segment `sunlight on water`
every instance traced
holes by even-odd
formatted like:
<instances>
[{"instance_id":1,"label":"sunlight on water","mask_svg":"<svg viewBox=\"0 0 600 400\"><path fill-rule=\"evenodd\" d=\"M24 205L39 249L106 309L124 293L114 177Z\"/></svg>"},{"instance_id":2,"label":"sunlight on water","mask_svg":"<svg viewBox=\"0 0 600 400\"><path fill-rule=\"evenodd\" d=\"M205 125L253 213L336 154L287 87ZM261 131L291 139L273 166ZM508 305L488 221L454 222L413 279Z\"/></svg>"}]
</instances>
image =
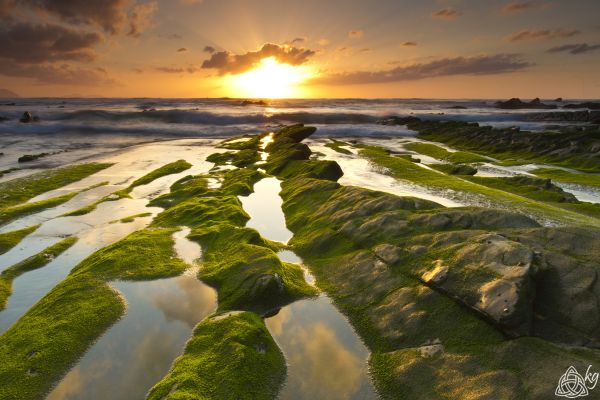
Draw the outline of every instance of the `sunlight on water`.
<instances>
[{"instance_id":1,"label":"sunlight on water","mask_svg":"<svg viewBox=\"0 0 600 400\"><path fill-rule=\"evenodd\" d=\"M255 229L260 232L262 236L270 240L278 241L286 244L293 235L287 228L285 224L285 218L281 208L283 202L279 195L281 188L280 181L276 178L271 177L263 179L255 184L253 193L249 196L239 196L245 210L252 218L248 221L247 226Z\"/></svg>"},{"instance_id":2,"label":"sunlight on water","mask_svg":"<svg viewBox=\"0 0 600 400\"><path fill-rule=\"evenodd\" d=\"M191 335L193 327L202 319L214 312L217 300L215 291L196 278L197 268L191 268L182 275L174 278L143 282L115 282L110 285L123 295L127 303L126 315L100 338L58 385L49 396L48 400L71 399L113 399L117 400L142 399L151 387L166 375L175 358L182 353L185 343ZM184 237L190 232L189 228L185 228L173 235L175 242L174 249L180 258L188 263L192 264L201 257L200 246Z\"/></svg>"}]
</instances>

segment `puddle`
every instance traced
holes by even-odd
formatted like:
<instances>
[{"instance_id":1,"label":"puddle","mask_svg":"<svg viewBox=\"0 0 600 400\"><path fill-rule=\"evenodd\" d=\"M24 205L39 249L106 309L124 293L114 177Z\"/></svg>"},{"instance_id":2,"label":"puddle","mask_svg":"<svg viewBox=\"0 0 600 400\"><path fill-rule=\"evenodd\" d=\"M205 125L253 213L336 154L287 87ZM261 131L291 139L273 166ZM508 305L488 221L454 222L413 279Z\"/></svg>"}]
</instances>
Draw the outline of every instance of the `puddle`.
<instances>
[{"instance_id":1,"label":"puddle","mask_svg":"<svg viewBox=\"0 0 600 400\"><path fill-rule=\"evenodd\" d=\"M593 203L600 203L600 189L590 186L579 185L577 184L564 183L553 181L554 184L560 187L564 190L574 195L579 201Z\"/></svg>"},{"instance_id":2,"label":"puddle","mask_svg":"<svg viewBox=\"0 0 600 400\"><path fill-rule=\"evenodd\" d=\"M263 237L270 240L287 243L293 235L287 228L285 222L285 217L281 208L283 202L279 194L281 190L280 182L277 178L269 177L261 180L254 185L254 192L248 196L239 196L244 209L251 217L246 226L253 228L260 232Z\"/></svg>"},{"instance_id":3,"label":"puddle","mask_svg":"<svg viewBox=\"0 0 600 400\"><path fill-rule=\"evenodd\" d=\"M279 313L265 320L267 326L285 355L288 366L286 382L279 395L279 400L338 399L377 399L378 397L369 377L367 362L369 352L345 317L337 309L324 293L317 298L300 300L282 308ZM275 178L265 178L254 185L254 193L247 197L240 197L244 209L251 217L247 225L258 230L263 237L285 243L291 238L292 234L286 227L283 213L281 209L282 201L279 195L281 183ZM281 250L278 255L282 261L299 264L303 268L306 281L312 285L315 279L296 254L289 250Z\"/></svg>"},{"instance_id":4,"label":"puddle","mask_svg":"<svg viewBox=\"0 0 600 400\"><path fill-rule=\"evenodd\" d=\"M362 157L353 154L349 155L342 154L325 146L323 141L312 140L309 143L311 150L325 154L325 159L336 161L342 169L345 174L338 181L341 185L354 186L390 193L399 196L410 196L433 201L447 207L459 207L467 204L465 202L455 199L458 194L452 190L442 191L429 191L424 187L400 181L386 174L384 169L378 168Z\"/></svg>"},{"instance_id":5,"label":"puddle","mask_svg":"<svg viewBox=\"0 0 600 400\"><path fill-rule=\"evenodd\" d=\"M68 399L143 399L150 388L167 374L175 358L180 355L196 324L216 309L216 292L196 278L197 268L191 268L179 277L143 282L115 282L110 285L117 290L125 297L127 304L127 314L103 335L54 389L47 398L49 400ZM200 246L184 237L190 232L187 228L174 234L175 244L174 248L180 258L189 263L194 263L201 255Z\"/></svg>"},{"instance_id":6,"label":"puddle","mask_svg":"<svg viewBox=\"0 0 600 400\"><path fill-rule=\"evenodd\" d=\"M13 283L13 293L8 299L7 307L0 312L0 334L4 332L36 303L69 274L72 269L92 253L119 240L127 235L148 225L151 221L151 217L137 219L131 223L124 224L120 223L108 224L78 234L79 240L70 248L42 268L28 272L15 279ZM38 243L29 244L38 237L30 235L21 244L29 253L36 254L49 246L40 244L51 238L54 243L60 241L60 237L42 237ZM29 256L20 257L19 261Z\"/></svg>"},{"instance_id":7,"label":"puddle","mask_svg":"<svg viewBox=\"0 0 600 400\"><path fill-rule=\"evenodd\" d=\"M282 400L302 400L325 399L334 400L363 399L379 399L369 377L367 362L369 351L356 334L350 324L324 294L315 299L307 299L298 301L281 309L279 313L265 321L268 328L285 355L288 366L287 378L278 398Z\"/></svg>"},{"instance_id":8,"label":"puddle","mask_svg":"<svg viewBox=\"0 0 600 400\"><path fill-rule=\"evenodd\" d=\"M2 227L1 232L15 230L41 223L41 227L25 238L14 248L0 256L0 271L38 253L68 236L75 236L80 239L73 247L42 268L22 275L13 281L13 294L9 297L6 309L0 312L0 333L5 331L33 305L69 274L71 269L93 252L109 245L123 238L132 232L145 228L162 209L155 207L147 207L148 200L154 196L168 192L172 183L184 176L208 171L213 164L205 161L206 156L214 152L214 148L207 146L186 147L186 141L174 141L167 143L147 145L120 152L118 156L112 156L99 161L115 162L115 165L82 180L39 196L32 200L39 200L79 190L104 181L117 182L121 185L102 186L79 194L65 204L39 213L24 217ZM68 217L59 217L66 212L75 210L104 196L106 190L123 188L129 182L169 162L188 157L193 167L181 173L162 177L147 185L140 186L133 191L131 199L127 198L100 203L95 210L85 215ZM116 220L143 213L151 213L148 217L136 218L132 223L110 223ZM192 141L199 144L212 143L206 140Z\"/></svg>"}]
</instances>

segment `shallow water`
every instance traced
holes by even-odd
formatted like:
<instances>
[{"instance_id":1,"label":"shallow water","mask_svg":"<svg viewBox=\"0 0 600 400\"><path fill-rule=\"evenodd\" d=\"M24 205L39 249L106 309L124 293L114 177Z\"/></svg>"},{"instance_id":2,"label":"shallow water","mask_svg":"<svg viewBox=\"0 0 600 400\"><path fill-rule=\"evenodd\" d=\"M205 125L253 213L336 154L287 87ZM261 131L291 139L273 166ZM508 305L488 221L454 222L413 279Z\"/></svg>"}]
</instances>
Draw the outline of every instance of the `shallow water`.
<instances>
[{"instance_id":1,"label":"shallow water","mask_svg":"<svg viewBox=\"0 0 600 400\"><path fill-rule=\"evenodd\" d=\"M124 223L106 224L78 234L79 241L70 248L42 268L25 273L13 281L13 293L8 299L7 307L0 312L0 333L4 332L48 292L68 275L71 270L93 252L113 243L133 232L143 228L151 222L151 217L137 218L134 222L123 224ZM31 248L27 247L28 253L36 253L43 250L46 246L38 250L39 244ZM51 237L56 242L61 240L57 237ZM27 245L24 240L23 245Z\"/></svg>"},{"instance_id":2,"label":"shallow water","mask_svg":"<svg viewBox=\"0 0 600 400\"><path fill-rule=\"evenodd\" d=\"M244 209L251 217L246 226L256 229L263 237L272 240L287 243L294 234L286 228L285 217L281 208L283 202L279 195L281 188L280 181L276 178L271 177L263 179L255 184L253 193L248 196L239 196Z\"/></svg>"},{"instance_id":3,"label":"shallow water","mask_svg":"<svg viewBox=\"0 0 600 400\"><path fill-rule=\"evenodd\" d=\"M322 295L315 299L299 300L281 309L278 314L264 321L284 353L288 364L288 375L284 386L279 395L280 400L339 399L377 399L378 397L369 377L367 362L369 352L346 319L335 307L326 295Z\"/></svg>"},{"instance_id":4,"label":"shallow water","mask_svg":"<svg viewBox=\"0 0 600 400\"><path fill-rule=\"evenodd\" d=\"M314 299L300 300L282 308L276 315L268 318L265 322L271 333L284 353L288 366L286 382L279 395L280 400L337 399L377 399L378 397L369 377L367 363L369 352L346 318L337 309L325 293ZM292 234L285 225L285 218L281 209L280 182L275 178L265 178L254 185L254 193L246 198L241 197L244 209L251 217L247 225L258 230L263 237L285 243L291 238ZM315 285L315 279L299 257L292 250L284 250L277 253L282 261L299 264L303 268L306 281L311 285Z\"/></svg>"},{"instance_id":5,"label":"shallow water","mask_svg":"<svg viewBox=\"0 0 600 400\"><path fill-rule=\"evenodd\" d=\"M90 349L79 362L61 381L48 397L49 400L70 399L142 399L152 386L167 374L175 358L181 354L194 326L205 317L214 312L217 300L215 291L196 278L197 268L191 268L182 275L174 278L142 282L115 282L110 285L120 292L127 301L127 310L125 316L105 333ZM174 234L175 244L174 248L179 257L192 265L201 257L200 246L186 238L190 230L186 228Z\"/></svg>"},{"instance_id":6,"label":"shallow water","mask_svg":"<svg viewBox=\"0 0 600 400\"><path fill-rule=\"evenodd\" d=\"M358 155L353 154L351 155L342 154L325 146L325 142L318 140L311 140L308 143L312 151L323 153L326 159L335 161L339 164L345 175L337 181L343 185L358 186L369 189L381 191L393 194L399 196L410 196L433 201L447 207L458 207L468 204L458 199L459 195L455 192L451 190L440 190L434 191L424 187L398 180L386 174L384 170L375 166L366 159Z\"/></svg>"},{"instance_id":7,"label":"shallow water","mask_svg":"<svg viewBox=\"0 0 600 400\"><path fill-rule=\"evenodd\" d=\"M65 204L34 214L26 216L0 228L0 232L7 232L41 223L41 227L25 238L14 248L0 256L0 271L38 253L68 236L75 236L80 239L75 245L43 268L23 274L13 282L13 294L9 297L6 309L0 312L0 333L7 329L54 286L67 276L71 269L93 252L111 244L138 230L145 228L162 209L155 207L147 207L149 199L169 191L170 185L185 175L207 172L213 164L205 161L206 156L215 150L210 146L205 146L208 140L193 140L147 145L124 151L118 156L113 155L100 161L115 162L115 165L63 188L44 193L33 200L38 200L80 190L103 181L108 181L114 184L109 187L102 186L79 194ZM103 197L107 189L121 189L131 181L165 164L182 158L194 165L189 170L160 178L147 185L137 187L131 192L132 199L127 198L100 203L94 211L81 216L59 217L66 212L75 210ZM150 213L150 216L137 218L132 222L124 223L114 221L142 213Z\"/></svg>"}]
</instances>

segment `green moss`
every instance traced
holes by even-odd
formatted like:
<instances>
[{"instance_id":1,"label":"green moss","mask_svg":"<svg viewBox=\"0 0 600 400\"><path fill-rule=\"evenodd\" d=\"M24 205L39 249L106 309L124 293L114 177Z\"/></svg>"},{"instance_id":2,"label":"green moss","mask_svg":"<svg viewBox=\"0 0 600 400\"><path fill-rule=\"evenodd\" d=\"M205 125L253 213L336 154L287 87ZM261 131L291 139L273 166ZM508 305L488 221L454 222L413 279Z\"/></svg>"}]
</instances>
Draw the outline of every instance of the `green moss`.
<instances>
[{"instance_id":1,"label":"green moss","mask_svg":"<svg viewBox=\"0 0 600 400\"><path fill-rule=\"evenodd\" d=\"M542 178L551 179L554 181L588 186L600 187L600 174L584 173L577 173L565 171L565 170L549 168L538 168L530 172Z\"/></svg>"},{"instance_id":2,"label":"green moss","mask_svg":"<svg viewBox=\"0 0 600 400\"><path fill-rule=\"evenodd\" d=\"M316 294L313 288L306 284L301 268L293 264L281 263L270 243L264 240L255 230L226 223L213 223L204 228L195 228L188 237L203 246L203 267L199 272L199 277L217 289L219 298L219 310L245 309L264 313L299 298Z\"/></svg>"},{"instance_id":3,"label":"green moss","mask_svg":"<svg viewBox=\"0 0 600 400\"><path fill-rule=\"evenodd\" d=\"M440 190L450 190L482 196L496 206L511 210L516 210L542 220L553 220L561 223L582 225L599 226L599 220L554 205L534 200L512 193L474 183L456 176L442 174L422 168L415 164L399 158L390 156L385 149L375 146L362 145L360 153L372 162L389 170L391 175L398 179Z\"/></svg>"},{"instance_id":4,"label":"green moss","mask_svg":"<svg viewBox=\"0 0 600 400\"><path fill-rule=\"evenodd\" d=\"M152 213L140 213L138 214L132 215L121 219L112 221L109 223L112 223L110 224L119 222L122 223L128 223L135 222L133 221L137 218L141 218L145 217L152 216Z\"/></svg>"},{"instance_id":5,"label":"green moss","mask_svg":"<svg viewBox=\"0 0 600 400\"><path fill-rule=\"evenodd\" d=\"M6 269L0 273L0 310L4 309L8 298L12 291L12 283L14 279L27 272L43 267L77 242L77 238L73 237L69 237L54 245L47 248L41 252Z\"/></svg>"},{"instance_id":6,"label":"green moss","mask_svg":"<svg viewBox=\"0 0 600 400\"><path fill-rule=\"evenodd\" d=\"M168 375L153 387L148 396L149 400L168 399L225 399L237 400L271 399L275 398L285 377L286 369L284 357L269 333L261 318L252 313L244 312L214 316L206 319L195 328L193 337L187 344L183 355L177 359Z\"/></svg>"},{"instance_id":7,"label":"green moss","mask_svg":"<svg viewBox=\"0 0 600 400\"><path fill-rule=\"evenodd\" d=\"M474 153L461 151L451 152L439 146L433 144L417 142L409 143L404 146L406 149L444 161L455 163L465 163L486 162L491 160L487 158Z\"/></svg>"},{"instance_id":8,"label":"green moss","mask_svg":"<svg viewBox=\"0 0 600 400\"><path fill-rule=\"evenodd\" d=\"M78 194L77 192L67 194L35 202L28 203L0 210L0 224L5 224L11 221L19 218L28 215L63 204L70 200Z\"/></svg>"},{"instance_id":9,"label":"green moss","mask_svg":"<svg viewBox=\"0 0 600 400\"><path fill-rule=\"evenodd\" d=\"M210 223L217 223L221 221L232 221L237 224L244 224L249 218L247 214L242 210L241 204L236 196L216 196L212 197L195 197L179 203L159 214L155 219L153 224L159 226L169 226L174 227L183 225L193 227Z\"/></svg>"},{"instance_id":10,"label":"green moss","mask_svg":"<svg viewBox=\"0 0 600 400\"><path fill-rule=\"evenodd\" d=\"M41 194L51 190L57 189L69 184L80 180L112 165L113 164L88 163L90 164L78 164L42 172L0 183L0 209L12 207L29 200Z\"/></svg>"},{"instance_id":11,"label":"green moss","mask_svg":"<svg viewBox=\"0 0 600 400\"><path fill-rule=\"evenodd\" d=\"M67 194L35 202L30 202L7 208L0 210L0 224L4 224L27 215L33 214L65 203L81 193L106 184L108 182L103 182L89 187L77 192L67 193Z\"/></svg>"},{"instance_id":12,"label":"green moss","mask_svg":"<svg viewBox=\"0 0 600 400\"><path fill-rule=\"evenodd\" d=\"M114 280L144 280L175 276L187 269L187 264L175 257L172 235L177 229L156 228L134 233L114 244L98 251L79 264L66 279L56 286L0 337L0 382L0 398L13 399L35 399L43 397L60 378L98 337L121 317L125 310L125 306L121 298L107 283Z\"/></svg>"},{"instance_id":13,"label":"green moss","mask_svg":"<svg viewBox=\"0 0 600 400\"><path fill-rule=\"evenodd\" d=\"M574 203L578 201L573 195L564 191L559 187L554 185L548 180L533 178L525 176L505 177L483 177L474 176L464 178L478 184L498 189L507 192L512 193L535 200L546 202L567 202Z\"/></svg>"},{"instance_id":14,"label":"green moss","mask_svg":"<svg viewBox=\"0 0 600 400\"><path fill-rule=\"evenodd\" d=\"M575 196L552 184L549 180L545 180L523 176L517 176L515 177L467 177L465 178L475 183L494 188L548 204L554 207L559 208L581 214L589 217L600 218L600 204L581 202L577 200Z\"/></svg>"},{"instance_id":15,"label":"green moss","mask_svg":"<svg viewBox=\"0 0 600 400\"><path fill-rule=\"evenodd\" d=\"M509 165L517 164L536 163L553 164L585 171L600 172L600 161L598 153L592 150L600 137L600 130L596 127L591 126L576 130L565 130L557 132L529 132L511 128L503 129L497 129L487 126L480 126L476 123L470 123L455 121L423 121L414 119L407 124L408 128L419 132L419 137L424 139L443 143L460 150L471 151L496 158Z\"/></svg>"},{"instance_id":16,"label":"green moss","mask_svg":"<svg viewBox=\"0 0 600 400\"><path fill-rule=\"evenodd\" d=\"M217 165L223 165L230 164L239 167L245 167L251 165L260 160L260 157L257 150L253 149L246 148L238 151L230 151L222 153L215 153L208 156L206 160L214 163Z\"/></svg>"},{"instance_id":17,"label":"green moss","mask_svg":"<svg viewBox=\"0 0 600 400\"><path fill-rule=\"evenodd\" d=\"M0 234L0 254L4 254L15 246L25 237L36 230L41 225L36 225L30 227L18 230Z\"/></svg>"},{"instance_id":18,"label":"green moss","mask_svg":"<svg viewBox=\"0 0 600 400\"><path fill-rule=\"evenodd\" d=\"M192 167L191 164L184 160L179 160L160 167L145 175L137 179L132 183L129 186L125 191L126 193L130 193L135 187L149 184L150 183L157 179L168 175L175 174L182 172Z\"/></svg>"},{"instance_id":19,"label":"green moss","mask_svg":"<svg viewBox=\"0 0 600 400\"><path fill-rule=\"evenodd\" d=\"M225 148L233 150L257 149L260 143L260 138L265 135L244 135L242 136L238 136L227 139L221 142L217 147Z\"/></svg>"},{"instance_id":20,"label":"green moss","mask_svg":"<svg viewBox=\"0 0 600 400\"><path fill-rule=\"evenodd\" d=\"M64 214L63 217L85 215L95 210L99 204L109 201L114 201L126 198L130 198L131 191L136 187L148 184L161 177L182 172L190 168L193 166L184 160L179 160L175 162L170 163L158 168L136 180L126 188L116 191L112 194L108 195L97 201L73 211ZM157 205L151 203L150 206Z\"/></svg>"},{"instance_id":21,"label":"green moss","mask_svg":"<svg viewBox=\"0 0 600 400\"><path fill-rule=\"evenodd\" d=\"M330 139L330 142L326 143L325 146L330 148L334 150L339 153L349 155L353 154L351 151L344 147L349 146L348 143L341 141L333 139Z\"/></svg>"}]
</instances>

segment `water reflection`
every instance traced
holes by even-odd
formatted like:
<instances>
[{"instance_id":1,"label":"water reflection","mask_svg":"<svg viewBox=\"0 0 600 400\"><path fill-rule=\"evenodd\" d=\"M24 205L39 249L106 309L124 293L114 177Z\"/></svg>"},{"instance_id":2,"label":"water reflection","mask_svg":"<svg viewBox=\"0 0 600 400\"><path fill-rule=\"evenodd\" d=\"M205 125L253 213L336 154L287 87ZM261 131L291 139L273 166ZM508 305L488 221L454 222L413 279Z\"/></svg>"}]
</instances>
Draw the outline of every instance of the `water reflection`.
<instances>
[{"instance_id":1,"label":"water reflection","mask_svg":"<svg viewBox=\"0 0 600 400\"><path fill-rule=\"evenodd\" d=\"M239 197L242 203L244 209L251 217L246 226L253 228L259 231L263 237L272 240L287 243L293 235L287 228L285 222L285 217L281 208L283 202L279 194L281 190L280 181L276 178L270 177L263 179L254 185L254 192L247 197L243 196Z\"/></svg>"},{"instance_id":2,"label":"water reflection","mask_svg":"<svg viewBox=\"0 0 600 400\"><path fill-rule=\"evenodd\" d=\"M283 308L278 314L266 320L266 324L285 354L288 365L288 374L286 382L279 396L280 400L337 399L377 399L378 397L369 379L367 361L369 353L348 322L338 311L327 296L322 295L316 299L301 300Z\"/></svg>"},{"instance_id":3,"label":"water reflection","mask_svg":"<svg viewBox=\"0 0 600 400\"><path fill-rule=\"evenodd\" d=\"M13 281L13 293L9 298L6 308L0 312L0 333L5 331L58 283L64 279L74 267L89 255L97 250L115 242L135 231L143 228L149 224L152 218L137 218L133 223L123 224L107 224L78 233L79 241L74 245L44 267L24 274ZM45 248L47 243L42 244L33 242L37 236L28 237L20 244L27 250L27 254L35 254ZM57 243L60 239L60 235L44 236L40 239L41 243L50 240Z\"/></svg>"},{"instance_id":4,"label":"water reflection","mask_svg":"<svg viewBox=\"0 0 600 400\"><path fill-rule=\"evenodd\" d=\"M465 200L460 198L457 192L450 190L431 190L427 188L407 182L396 179L386 174L384 170L375 166L366 159L358 155L353 154L351 155L342 154L324 145L326 142L319 140L313 140L309 142L311 150L321 153L325 155L324 159L336 161L340 166L344 173L343 177L338 180L340 184L348 186L357 186L373 190L381 191L393 194L399 196L410 196L430 200L447 207L458 207L466 204Z\"/></svg>"},{"instance_id":5,"label":"water reflection","mask_svg":"<svg viewBox=\"0 0 600 400\"><path fill-rule=\"evenodd\" d=\"M201 319L214 312L216 305L216 292L196 278L196 269L192 268L184 274L175 278L144 282L116 282L111 285L126 297L128 308L125 317L108 330L48 396L48 400L61 399L142 399L151 387L166 375L174 359L181 353L195 326ZM179 256L187 262L193 262L200 257L199 246L184 237L190 232L187 228L174 235L176 242L175 248Z\"/></svg>"},{"instance_id":6,"label":"water reflection","mask_svg":"<svg viewBox=\"0 0 600 400\"><path fill-rule=\"evenodd\" d=\"M322 294L318 298L301 300L282 308L277 314L266 319L267 326L284 353L288 364L288 372L286 382L280 393L280 400L347 399L377 399L378 397L368 375L367 360L369 352L344 316L339 312L326 295ZM279 181L275 178L265 178L254 185L254 193L247 197L240 197L244 209L250 216L247 226L257 229L263 237L285 243L292 237L292 233L286 228L284 215L281 208L282 200L279 195L281 189ZM303 268L306 281L314 285L315 279L296 254L290 250L283 250L277 253L282 261L298 264Z\"/></svg>"}]
</instances>

